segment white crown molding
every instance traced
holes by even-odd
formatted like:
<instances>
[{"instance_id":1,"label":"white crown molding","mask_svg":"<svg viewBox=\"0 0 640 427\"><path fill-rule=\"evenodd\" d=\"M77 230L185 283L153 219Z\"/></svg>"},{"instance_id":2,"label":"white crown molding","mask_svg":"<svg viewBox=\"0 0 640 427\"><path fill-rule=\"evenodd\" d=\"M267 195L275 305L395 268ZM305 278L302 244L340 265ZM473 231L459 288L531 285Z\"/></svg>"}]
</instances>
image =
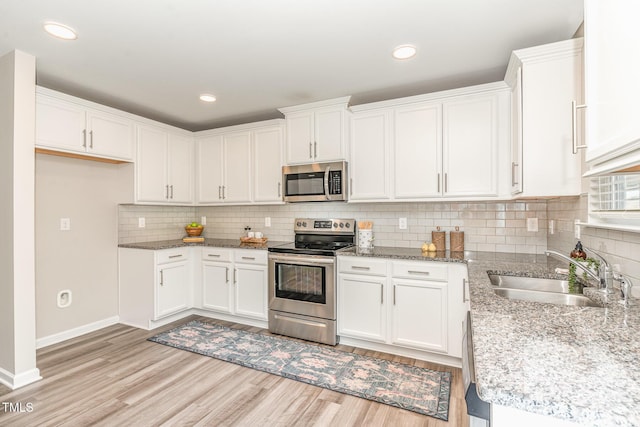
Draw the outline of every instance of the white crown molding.
<instances>
[{"instance_id":1,"label":"white crown molding","mask_svg":"<svg viewBox=\"0 0 640 427\"><path fill-rule=\"evenodd\" d=\"M320 101L298 105L279 108L278 111L279 111L286 115L291 112L303 111L304 110L320 108L324 107L342 105L346 109L350 100L351 96L347 96L345 97L336 98Z\"/></svg>"},{"instance_id":2,"label":"white crown molding","mask_svg":"<svg viewBox=\"0 0 640 427\"><path fill-rule=\"evenodd\" d=\"M201 131L194 132L193 136L197 139L199 138L217 135L223 133L246 131L249 131L255 129L269 127L279 127L284 128L285 123L285 119L272 119L268 120L243 124L242 124L219 128L210 129Z\"/></svg>"}]
</instances>

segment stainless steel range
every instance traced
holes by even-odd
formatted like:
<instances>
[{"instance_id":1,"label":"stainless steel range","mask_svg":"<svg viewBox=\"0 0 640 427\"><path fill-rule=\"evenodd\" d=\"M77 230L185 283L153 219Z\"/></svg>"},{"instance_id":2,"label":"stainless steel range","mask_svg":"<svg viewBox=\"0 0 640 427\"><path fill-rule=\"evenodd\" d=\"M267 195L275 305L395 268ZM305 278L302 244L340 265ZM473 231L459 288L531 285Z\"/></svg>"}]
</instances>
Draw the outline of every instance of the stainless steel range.
<instances>
[{"instance_id":1,"label":"stainless steel range","mask_svg":"<svg viewBox=\"0 0 640 427\"><path fill-rule=\"evenodd\" d=\"M269 248L269 330L274 333L332 345L338 343L336 320L337 307L336 303L337 283L336 260L335 251L355 245L356 223L355 219L316 219L298 218L294 222L295 242L288 244Z\"/></svg>"}]
</instances>

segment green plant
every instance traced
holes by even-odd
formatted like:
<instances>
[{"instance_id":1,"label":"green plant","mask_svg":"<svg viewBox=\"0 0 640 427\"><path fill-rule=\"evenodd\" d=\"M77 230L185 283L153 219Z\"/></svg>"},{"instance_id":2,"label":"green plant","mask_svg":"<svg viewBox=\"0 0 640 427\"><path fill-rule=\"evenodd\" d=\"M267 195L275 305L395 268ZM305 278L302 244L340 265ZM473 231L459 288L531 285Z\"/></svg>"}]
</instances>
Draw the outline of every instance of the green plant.
<instances>
[{"instance_id":1,"label":"green plant","mask_svg":"<svg viewBox=\"0 0 640 427\"><path fill-rule=\"evenodd\" d=\"M572 263L569 266L569 273L568 277L569 289L569 293L577 293L577 282L576 265ZM576 260L576 261L584 263L586 267L592 270L597 270L601 264L598 260L589 257L584 260ZM588 276L586 272L583 272L582 277L585 282L588 280Z\"/></svg>"}]
</instances>

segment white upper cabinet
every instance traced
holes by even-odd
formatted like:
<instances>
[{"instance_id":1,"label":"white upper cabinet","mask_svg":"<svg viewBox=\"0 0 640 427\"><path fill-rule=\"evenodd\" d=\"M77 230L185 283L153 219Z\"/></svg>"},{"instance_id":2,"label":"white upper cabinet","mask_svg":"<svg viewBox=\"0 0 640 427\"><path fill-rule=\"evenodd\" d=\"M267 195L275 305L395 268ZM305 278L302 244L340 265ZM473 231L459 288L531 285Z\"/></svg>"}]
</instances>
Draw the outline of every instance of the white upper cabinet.
<instances>
[{"instance_id":1,"label":"white upper cabinet","mask_svg":"<svg viewBox=\"0 0 640 427\"><path fill-rule=\"evenodd\" d=\"M345 160L347 143L348 127L348 113L347 106L350 96L326 101L278 109L285 114L286 128L286 163L291 164L341 160Z\"/></svg>"},{"instance_id":2,"label":"white upper cabinet","mask_svg":"<svg viewBox=\"0 0 640 427\"><path fill-rule=\"evenodd\" d=\"M38 87L36 98L36 147L58 151L126 161L133 161L135 132L133 120L125 117L125 112L121 115L115 110L50 90Z\"/></svg>"},{"instance_id":3,"label":"white upper cabinet","mask_svg":"<svg viewBox=\"0 0 640 427\"><path fill-rule=\"evenodd\" d=\"M556 43L514 51L505 78L512 88L512 134L511 173L508 178L513 194L519 197L541 197L579 195L581 191L582 152L574 153L573 144L583 145L582 121L579 115L573 127L572 102L582 105L582 39L578 38Z\"/></svg>"},{"instance_id":4,"label":"white upper cabinet","mask_svg":"<svg viewBox=\"0 0 640 427\"><path fill-rule=\"evenodd\" d=\"M382 110L380 111L366 111L353 114L351 121L351 161L349 165L350 183L350 200L382 200L390 198L391 134L390 126L392 110Z\"/></svg>"},{"instance_id":5,"label":"white upper cabinet","mask_svg":"<svg viewBox=\"0 0 640 427\"><path fill-rule=\"evenodd\" d=\"M509 136L509 90L505 83L497 83L421 96L352 107L351 130L351 188L350 201L406 201L439 200L444 197L467 200L503 197L509 190L500 185L500 178L509 173L506 168Z\"/></svg>"},{"instance_id":6,"label":"white upper cabinet","mask_svg":"<svg viewBox=\"0 0 640 427\"><path fill-rule=\"evenodd\" d=\"M222 204L229 203L240 204L253 202L266 203L282 203L281 190L282 168L283 120L275 120L206 131L196 134L197 188L197 204Z\"/></svg>"},{"instance_id":7,"label":"white upper cabinet","mask_svg":"<svg viewBox=\"0 0 640 427\"><path fill-rule=\"evenodd\" d=\"M442 163L442 105L438 103L428 103L396 108L394 112L394 155L395 199L412 199L437 197L441 195Z\"/></svg>"},{"instance_id":8,"label":"white upper cabinet","mask_svg":"<svg viewBox=\"0 0 640 427\"><path fill-rule=\"evenodd\" d=\"M640 56L637 51L640 44L640 33L637 29L637 19L640 14L640 2L633 0L585 0L585 41L586 151L586 159L592 167L602 172L613 171L640 164L640 121L637 117L637 101L640 97Z\"/></svg>"},{"instance_id":9,"label":"white upper cabinet","mask_svg":"<svg viewBox=\"0 0 640 427\"><path fill-rule=\"evenodd\" d=\"M501 94L493 93L482 95L472 95L443 103L443 176L442 189L444 197L498 196L498 146L499 138L498 127L500 120L498 114L499 95L505 98L507 92Z\"/></svg>"},{"instance_id":10,"label":"white upper cabinet","mask_svg":"<svg viewBox=\"0 0 640 427\"><path fill-rule=\"evenodd\" d=\"M164 128L145 125L137 125L137 158L135 166L136 174L136 202L164 203L173 204L193 204L192 176L193 172L193 143L190 137L168 132Z\"/></svg>"}]
</instances>

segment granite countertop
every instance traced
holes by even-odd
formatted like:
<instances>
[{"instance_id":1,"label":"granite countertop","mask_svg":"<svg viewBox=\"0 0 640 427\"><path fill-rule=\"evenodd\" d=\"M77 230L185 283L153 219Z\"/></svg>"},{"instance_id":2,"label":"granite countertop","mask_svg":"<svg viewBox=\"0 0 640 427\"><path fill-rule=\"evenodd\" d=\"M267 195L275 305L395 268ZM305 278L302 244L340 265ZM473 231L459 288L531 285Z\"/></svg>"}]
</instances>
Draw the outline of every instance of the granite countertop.
<instances>
[{"instance_id":1,"label":"granite countertop","mask_svg":"<svg viewBox=\"0 0 640 427\"><path fill-rule=\"evenodd\" d=\"M620 304L619 292L606 297L593 288L586 288L583 293L604 304L604 308L567 306L505 299L496 295L487 275L487 271L536 277L557 277L555 267L564 265L553 258L541 255L474 252L465 252L461 260L458 253L440 253L423 255L420 249L394 248L375 248L368 250L353 248L338 252L342 255L448 262L466 262L469 270L471 312L476 380L479 396L484 400L495 404L570 421L584 426L640 426L640 300L633 298L628 308Z\"/></svg>"},{"instance_id":2,"label":"granite countertop","mask_svg":"<svg viewBox=\"0 0 640 427\"><path fill-rule=\"evenodd\" d=\"M271 247L273 247L286 244L288 242L278 241L268 241L264 244L253 244L243 243L238 239L224 239L206 238L204 242L188 243L183 242L182 239L155 241L125 244L119 244L118 247L127 248L153 250L158 250L184 247L197 246L216 247L236 249L260 249L265 250Z\"/></svg>"}]
</instances>

